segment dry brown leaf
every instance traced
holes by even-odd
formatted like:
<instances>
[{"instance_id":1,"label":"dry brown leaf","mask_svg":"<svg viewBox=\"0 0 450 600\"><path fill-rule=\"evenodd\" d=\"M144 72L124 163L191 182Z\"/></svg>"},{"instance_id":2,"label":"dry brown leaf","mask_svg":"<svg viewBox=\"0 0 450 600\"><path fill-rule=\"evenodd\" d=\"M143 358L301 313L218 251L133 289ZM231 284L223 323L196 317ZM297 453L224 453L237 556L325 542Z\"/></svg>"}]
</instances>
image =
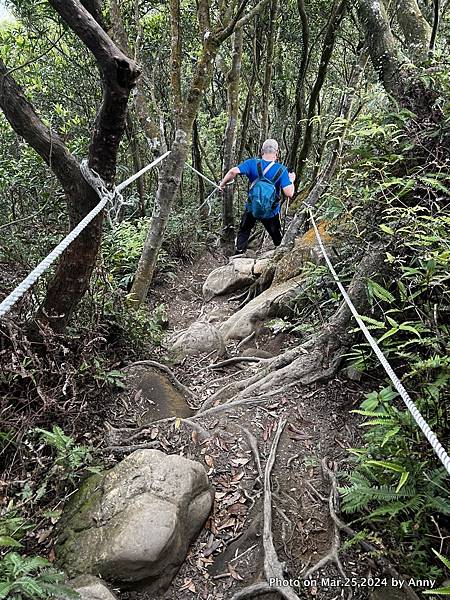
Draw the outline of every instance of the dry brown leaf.
<instances>
[{"instance_id":1,"label":"dry brown leaf","mask_svg":"<svg viewBox=\"0 0 450 600\"><path fill-rule=\"evenodd\" d=\"M244 578L238 574L236 570L231 563L228 563L228 571L233 579L240 581L242 581Z\"/></svg>"},{"instance_id":2,"label":"dry brown leaf","mask_svg":"<svg viewBox=\"0 0 450 600\"><path fill-rule=\"evenodd\" d=\"M238 458L236 459L232 459L231 462L234 466L244 466L250 462L250 458Z\"/></svg>"},{"instance_id":3,"label":"dry brown leaf","mask_svg":"<svg viewBox=\"0 0 450 600\"><path fill-rule=\"evenodd\" d=\"M212 457L210 455L206 454L205 454L204 458L205 462L206 463L208 467L212 468L214 466L214 462Z\"/></svg>"}]
</instances>

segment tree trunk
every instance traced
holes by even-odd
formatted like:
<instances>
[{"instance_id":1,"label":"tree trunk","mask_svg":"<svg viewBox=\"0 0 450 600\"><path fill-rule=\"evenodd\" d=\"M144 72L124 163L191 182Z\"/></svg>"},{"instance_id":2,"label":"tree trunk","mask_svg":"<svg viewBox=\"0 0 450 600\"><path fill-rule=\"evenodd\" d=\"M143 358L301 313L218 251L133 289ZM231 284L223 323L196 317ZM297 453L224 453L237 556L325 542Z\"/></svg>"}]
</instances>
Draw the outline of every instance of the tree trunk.
<instances>
[{"instance_id":1,"label":"tree trunk","mask_svg":"<svg viewBox=\"0 0 450 600\"><path fill-rule=\"evenodd\" d=\"M316 181L309 192L305 202L308 206L313 207L319 200L327 189L337 169L339 159L342 153L349 122L351 118L353 103L356 93L360 85L362 76L368 60L368 51L364 49L352 69L349 82L346 90L343 94L341 101L339 114L337 118L344 123L341 135L334 141L329 161L318 177ZM299 232L308 217L303 208L296 213L284 235L279 251L284 251L292 247Z\"/></svg>"},{"instance_id":2,"label":"tree trunk","mask_svg":"<svg viewBox=\"0 0 450 600\"><path fill-rule=\"evenodd\" d=\"M211 35L204 43L203 51L196 68L191 85L180 116L180 127L176 133L171 152L166 161L162 170L150 228L146 239L141 257L139 261L130 295L135 307L139 306L144 300L153 279L158 256L174 199L179 187L183 170L187 155L190 146L193 124L197 115L203 93L210 80L212 67L219 45L216 39Z\"/></svg>"},{"instance_id":3,"label":"tree trunk","mask_svg":"<svg viewBox=\"0 0 450 600\"><path fill-rule=\"evenodd\" d=\"M128 112L126 121L127 125L126 129L127 135L130 145L133 164L134 172L138 172L143 168L144 164L141 155L141 151L135 125L129 112ZM135 181L136 188L139 198L140 216L145 217L145 174Z\"/></svg>"},{"instance_id":4,"label":"tree trunk","mask_svg":"<svg viewBox=\"0 0 450 600\"><path fill-rule=\"evenodd\" d=\"M295 102L295 123L292 143L288 153L287 162L290 169L295 170L296 164L296 159L297 155L303 128L302 121L304 117L305 107L305 80L307 68L309 51L309 26L308 19L304 3L304 0L298 0L298 7L302 28L302 55L300 67L297 79Z\"/></svg>"},{"instance_id":5,"label":"tree trunk","mask_svg":"<svg viewBox=\"0 0 450 600\"><path fill-rule=\"evenodd\" d=\"M333 6L325 35L320 62L315 82L309 100L303 144L296 165L297 175L298 179L302 177L312 145L314 128L313 121L316 111L316 107L320 92L324 83L334 47L337 33L345 11L347 0L336 0Z\"/></svg>"},{"instance_id":6,"label":"tree trunk","mask_svg":"<svg viewBox=\"0 0 450 600\"><path fill-rule=\"evenodd\" d=\"M433 115L432 107L436 97L436 93L425 87L424 83L415 76L414 69L410 62L400 51L391 30L387 13L382 0L358 0L357 5L358 17L363 28L372 63L388 93L393 95L399 104L415 113L419 119L441 118L440 114Z\"/></svg>"},{"instance_id":7,"label":"tree trunk","mask_svg":"<svg viewBox=\"0 0 450 600\"><path fill-rule=\"evenodd\" d=\"M148 105L143 78L141 76L136 83L136 88L134 96L134 106L141 128L144 133L150 148L156 148L162 145L161 137L161 133L158 127L154 122ZM117 43L123 52L128 56L132 56L132 53L127 33L124 25L122 13L117 0L110 0L110 7L113 38Z\"/></svg>"},{"instance_id":8,"label":"tree trunk","mask_svg":"<svg viewBox=\"0 0 450 600\"><path fill-rule=\"evenodd\" d=\"M118 49L89 12L76 0L48 0L62 18L95 56L103 77L103 101L97 117L89 151L89 166L97 172L107 184L112 184L114 178L118 145L125 129L126 108L129 94L139 74L134 64ZM75 158L70 154L59 136L42 123L33 107L26 99L24 94L8 72L4 63L0 60L0 105L14 130L27 141L49 165L59 180L65 192L68 206L69 224L71 229L100 201L92 188L84 181ZM102 217L98 216L80 235L64 253L57 266L55 275L49 285L45 299L38 313L38 320L47 324L56 331L63 331L72 313L88 288L90 278L100 246ZM98 8L98 2L91 5Z\"/></svg>"},{"instance_id":9,"label":"tree trunk","mask_svg":"<svg viewBox=\"0 0 450 600\"><path fill-rule=\"evenodd\" d=\"M239 88L242 59L243 41L243 28L235 30L234 37L232 63L228 76L227 104L228 120L225 134L222 171L225 173L233 166L235 158L236 133L239 108ZM221 238L223 242L232 242L234 238L233 195L233 186L227 186L223 193L222 216L222 227Z\"/></svg>"},{"instance_id":10,"label":"tree trunk","mask_svg":"<svg viewBox=\"0 0 450 600\"><path fill-rule=\"evenodd\" d=\"M405 41L408 49L408 53L414 63L421 63L427 58L431 37L432 31L431 27L423 15L418 5L417 0L403 0L397 9L397 19L405 37Z\"/></svg>"},{"instance_id":11,"label":"tree trunk","mask_svg":"<svg viewBox=\"0 0 450 600\"><path fill-rule=\"evenodd\" d=\"M260 147L268 136L269 128L269 114L270 94L272 85L273 63L275 40L277 35L276 26L276 22L279 4L278 0L272 0L270 7L269 26L267 37L267 48L262 96L261 128L260 135Z\"/></svg>"},{"instance_id":12,"label":"tree trunk","mask_svg":"<svg viewBox=\"0 0 450 600\"><path fill-rule=\"evenodd\" d=\"M198 123L195 119L193 127L193 157L194 167L198 172L203 172L203 171L200 142L199 138L199 134ZM205 204L205 185L204 180L201 176L197 176L198 182L199 197L198 201L199 205L199 213L200 219L204 222L207 216L207 208Z\"/></svg>"},{"instance_id":13,"label":"tree trunk","mask_svg":"<svg viewBox=\"0 0 450 600\"><path fill-rule=\"evenodd\" d=\"M171 84L173 104L173 113L175 117L176 127L178 127L178 120L181 113L182 103L181 80L182 47L180 31L181 20L180 7L180 0L170 0L171 28Z\"/></svg>"},{"instance_id":14,"label":"tree trunk","mask_svg":"<svg viewBox=\"0 0 450 600\"><path fill-rule=\"evenodd\" d=\"M188 150L190 146L193 124L196 118L204 92L211 79L213 64L220 45L233 33L234 29L242 27L264 7L268 0L261 0L243 17L242 12L245 8L246 2L241 3L234 15L227 24L214 32L211 29L208 0L198 0L197 7L197 17L202 38L203 47L201 55L197 63L187 95L184 101L179 122L179 128L176 133L171 153L168 159L160 180L152 221L144 246L144 250L139 262L131 292L131 299L136 308L145 300L153 277L159 251L161 247L164 233L175 196L178 190Z\"/></svg>"}]
</instances>

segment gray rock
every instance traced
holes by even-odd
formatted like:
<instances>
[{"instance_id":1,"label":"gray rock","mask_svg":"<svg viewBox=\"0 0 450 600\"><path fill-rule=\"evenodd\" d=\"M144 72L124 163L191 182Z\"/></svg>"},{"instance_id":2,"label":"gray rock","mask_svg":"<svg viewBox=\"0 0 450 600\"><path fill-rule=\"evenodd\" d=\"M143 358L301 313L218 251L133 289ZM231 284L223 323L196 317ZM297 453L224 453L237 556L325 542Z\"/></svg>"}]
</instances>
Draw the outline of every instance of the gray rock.
<instances>
[{"instance_id":1,"label":"gray rock","mask_svg":"<svg viewBox=\"0 0 450 600\"><path fill-rule=\"evenodd\" d=\"M213 491L202 465L177 455L167 455L157 450L141 450L133 453L109 471L88 478L69 502L58 525L58 537L57 556L59 565L71 576L84 573L89 573L116 583L122 587L144 588L151 593L161 593L165 591L186 557L189 545L201 529L210 511L213 497Z\"/></svg>"},{"instance_id":2,"label":"gray rock","mask_svg":"<svg viewBox=\"0 0 450 600\"><path fill-rule=\"evenodd\" d=\"M176 355L197 355L216 351L220 357L225 353L225 346L222 334L213 324L202 321L197 321L190 326L187 330L178 335L172 345L171 351Z\"/></svg>"},{"instance_id":3,"label":"gray rock","mask_svg":"<svg viewBox=\"0 0 450 600\"><path fill-rule=\"evenodd\" d=\"M237 257L230 259L230 263L214 270L210 273L203 286L203 295L206 301L210 300L215 296L223 295L244 288L254 282L260 275L269 261L268 259L259 260L251 258Z\"/></svg>"},{"instance_id":4,"label":"gray rock","mask_svg":"<svg viewBox=\"0 0 450 600\"><path fill-rule=\"evenodd\" d=\"M280 315L282 311L301 295L305 279L300 276L277 285L273 285L248 303L243 308L232 315L221 325L220 331L225 340L234 339L238 340L246 337L263 325L265 320L271 317Z\"/></svg>"},{"instance_id":5,"label":"gray rock","mask_svg":"<svg viewBox=\"0 0 450 600\"><path fill-rule=\"evenodd\" d=\"M80 594L81 600L117 600L117 597L109 589L103 581L96 577L91 575L80 575L69 582L70 587L71 587Z\"/></svg>"}]
</instances>

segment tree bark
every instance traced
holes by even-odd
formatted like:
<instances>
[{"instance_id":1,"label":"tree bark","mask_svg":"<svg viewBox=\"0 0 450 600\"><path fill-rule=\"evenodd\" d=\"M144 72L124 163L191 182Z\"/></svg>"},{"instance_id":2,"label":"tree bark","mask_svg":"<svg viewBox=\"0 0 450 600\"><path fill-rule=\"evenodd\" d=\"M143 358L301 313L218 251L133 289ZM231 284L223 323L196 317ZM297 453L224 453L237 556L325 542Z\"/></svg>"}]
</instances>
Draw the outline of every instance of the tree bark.
<instances>
[{"instance_id":1,"label":"tree bark","mask_svg":"<svg viewBox=\"0 0 450 600\"><path fill-rule=\"evenodd\" d=\"M352 70L347 88L342 96L338 118L343 124L343 129L341 135L334 141L329 161L318 177L316 181L309 192L305 202L308 206L313 207L320 199L327 189L337 170L338 164L344 145L346 135L352 112L353 102L357 91L360 85L362 76L368 60L368 53L365 48L361 53ZM308 217L303 208L296 213L284 235L279 251L284 251L292 247L299 232Z\"/></svg>"},{"instance_id":2,"label":"tree bark","mask_svg":"<svg viewBox=\"0 0 450 600\"><path fill-rule=\"evenodd\" d=\"M227 95L227 106L228 120L225 134L222 171L225 173L233 166L235 159L235 154L236 134L239 109L239 89L242 60L243 42L243 29L240 28L235 31L234 36L232 63L231 68L227 77L228 84ZM232 242L234 238L233 195L233 186L227 186L223 193L222 216L222 226L221 239L225 242Z\"/></svg>"},{"instance_id":3,"label":"tree bark","mask_svg":"<svg viewBox=\"0 0 450 600\"><path fill-rule=\"evenodd\" d=\"M134 307L138 307L144 300L147 294L154 275L157 259L162 244L163 238L174 199L180 185L182 173L190 145L193 125L197 115L203 93L210 80L213 62L219 47L217 39L211 34L204 42L202 54L197 64L195 71L179 120L180 125L176 133L171 152L166 161L162 170L150 228L146 239L141 257L139 261L130 295Z\"/></svg>"},{"instance_id":4,"label":"tree bark","mask_svg":"<svg viewBox=\"0 0 450 600\"><path fill-rule=\"evenodd\" d=\"M410 58L416 63L421 63L427 58L431 37L432 31L431 27L423 15L416 0L403 0L397 9L397 19L404 35L406 44Z\"/></svg>"},{"instance_id":5,"label":"tree bark","mask_svg":"<svg viewBox=\"0 0 450 600\"><path fill-rule=\"evenodd\" d=\"M194 167L198 172L203 172L202 160L199 133L198 123L195 119L193 127L193 157ZM205 200L205 185L203 177L197 176L198 181L199 199L199 215L201 220L205 222L207 215L207 208L204 204Z\"/></svg>"},{"instance_id":6,"label":"tree bark","mask_svg":"<svg viewBox=\"0 0 450 600\"><path fill-rule=\"evenodd\" d=\"M103 80L103 100L97 117L89 151L89 166L97 172L107 184L112 184L114 178L118 146L125 128L126 107L130 91L134 85L139 73L135 66L115 45L94 18L78 0L48 0L51 5L94 55L101 71ZM84 181L75 158L70 154L59 136L44 125L20 88L9 74L5 65L0 60L0 104L13 129L47 162L59 180L66 194L69 217L69 225L71 229L98 203L99 198L92 188ZM37 316L38 320L47 324L56 331L63 331L74 310L88 288L90 278L100 246L102 217L98 216L71 245L63 255L57 266L55 275L49 285L46 296ZM98 10L98 1L91 5Z\"/></svg>"},{"instance_id":7,"label":"tree bark","mask_svg":"<svg viewBox=\"0 0 450 600\"><path fill-rule=\"evenodd\" d=\"M302 28L302 57L296 85L295 116L295 123L292 143L288 153L287 162L290 169L295 170L296 166L296 159L297 155L303 128L302 121L304 117L305 107L305 80L307 69L309 50L309 25L308 18L305 7L304 0L297 0L298 7Z\"/></svg>"},{"instance_id":8,"label":"tree bark","mask_svg":"<svg viewBox=\"0 0 450 600\"><path fill-rule=\"evenodd\" d=\"M345 12L347 0L338 0L334 3L326 31L323 45L321 57L316 79L309 100L303 144L299 154L296 166L297 174L298 179L302 177L312 145L314 126L313 121L316 111L316 107L320 92L324 83L334 47L336 39L337 32Z\"/></svg>"},{"instance_id":9,"label":"tree bark","mask_svg":"<svg viewBox=\"0 0 450 600\"><path fill-rule=\"evenodd\" d=\"M134 106L139 123L141 128L144 133L150 148L156 148L162 146L163 144L160 138L161 134L159 127L154 122L149 108L143 76L136 81L136 87L134 97ZM127 33L124 25L122 13L117 0L110 0L110 6L112 25L112 32L113 38L118 44L122 51L128 56L132 56L132 52ZM139 50L136 48L135 54Z\"/></svg>"},{"instance_id":10,"label":"tree bark","mask_svg":"<svg viewBox=\"0 0 450 600\"><path fill-rule=\"evenodd\" d=\"M173 112L176 122L181 114L182 102L181 79L182 48L180 30L181 23L180 4L180 0L170 0L171 28L171 82L173 105Z\"/></svg>"},{"instance_id":11,"label":"tree bark","mask_svg":"<svg viewBox=\"0 0 450 600\"><path fill-rule=\"evenodd\" d=\"M436 93L429 89L415 76L414 69L411 63L400 51L391 30L387 13L382 0L358 0L357 5L358 17L364 31L372 63L380 78L387 92L393 96L399 104L415 113L419 119L441 119L441 114L433 114L432 106L436 97Z\"/></svg>"},{"instance_id":12,"label":"tree bark","mask_svg":"<svg viewBox=\"0 0 450 600\"><path fill-rule=\"evenodd\" d=\"M272 85L273 63L275 41L277 33L276 30L276 22L278 14L278 10L279 4L278 0L272 0L270 5L269 22L269 27L267 37L267 47L265 68L264 75L264 81L262 91L262 100L260 143L260 147L268 136L269 126L269 112L270 94Z\"/></svg>"}]
</instances>

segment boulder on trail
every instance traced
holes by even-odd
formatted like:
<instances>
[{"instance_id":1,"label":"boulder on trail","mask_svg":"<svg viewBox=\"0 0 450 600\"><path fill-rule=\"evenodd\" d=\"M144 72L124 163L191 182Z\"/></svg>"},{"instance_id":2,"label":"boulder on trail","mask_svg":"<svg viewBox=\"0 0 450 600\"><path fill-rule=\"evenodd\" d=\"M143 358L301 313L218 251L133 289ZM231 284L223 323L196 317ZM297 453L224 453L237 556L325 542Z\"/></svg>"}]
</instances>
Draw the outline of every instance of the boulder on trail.
<instances>
[{"instance_id":1,"label":"boulder on trail","mask_svg":"<svg viewBox=\"0 0 450 600\"><path fill-rule=\"evenodd\" d=\"M80 600L117 600L117 597L113 594L102 580L97 577L90 575L80 575L69 582L70 587L74 589L80 596Z\"/></svg>"},{"instance_id":2,"label":"boulder on trail","mask_svg":"<svg viewBox=\"0 0 450 600\"><path fill-rule=\"evenodd\" d=\"M177 455L167 455L157 450L138 450L109 470L89 477L69 501L58 525L57 561L59 565L72 577L81 574L92 574L125 588L144 589L151 594L159 594L165 591L186 557L189 545L198 534L209 514L213 499L213 491L203 466L198 463Z\"/></svg>"},{"instance_id":3,"label":"boulder on trail","mask_svg":"<svg viewBox=\"0 0 450 600\"><path fill-rule=\"evenodd\" d=\"M212 271L207 278L203 286L203 295L206 301L210 301L213 297L230 293L247 286L253 283L260 275L269 262L269 258L259 259L240 257L232 257L227 265L218 268Z\"/></svg>"},{"instance_id":4,"label":"boulder on trail","mask_svg":"<svg viewBox=\"0 0 450 600\"><path fill-rule=\"evenodd\" d=\"M240 340L245 338L258 329L263 322L270 317L281 316L289 310L289 304L299 297L302 291L303 276L299 276L281 284L274 285L245 305L242 309L235 313L221 326L220 330L225 340L232 339Z\"/></svg>"},{"instance_id":5,"label":"boulder on trail","mask_svg":"<svg viewBox=\"0 0 450 600\"><path fill-rule=\"evenodd\" d=\"M223 337L219 330L212 324L205 321L196 321L188 329L178 334L172 344L171 351L175 356L191 356L216 351L218 356L225 355L225 346Z\"/></svg>"}]
</instances>

